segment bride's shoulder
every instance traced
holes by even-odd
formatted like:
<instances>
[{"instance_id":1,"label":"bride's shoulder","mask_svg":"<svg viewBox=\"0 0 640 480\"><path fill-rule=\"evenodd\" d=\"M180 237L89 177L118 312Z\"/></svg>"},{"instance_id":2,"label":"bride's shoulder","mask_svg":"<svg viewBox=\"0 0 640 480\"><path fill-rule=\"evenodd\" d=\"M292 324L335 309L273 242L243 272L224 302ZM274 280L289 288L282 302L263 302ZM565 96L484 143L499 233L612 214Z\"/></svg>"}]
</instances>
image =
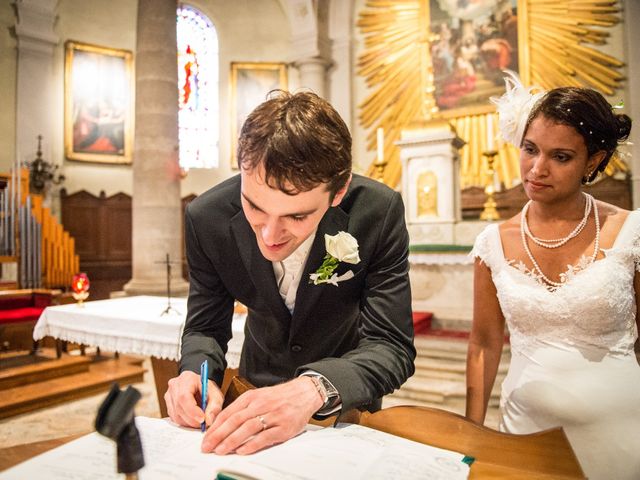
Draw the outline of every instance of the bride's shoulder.
<instances>
[{"instance_id":1,"label":"bride's shoulder","mask_svg":"<svg viewBox=\"0 0 640 480\"><path fill-rule=\"evenodd\" d=\"M610 244L620 246L638 242L640 235L640 210L630 211L602 201L598 201L598 215L600 220L601 230L601 244L606 245Z\"/></svg>"},{"instance_id":2,"label":"bride's shoulder","mask_svg":"<svg viewBox=\"0 0 640 480\"><path fill-rule=\"evenodd\" d=\"M628 215L631 211L609 203L605 202L601 200L596 200L600 216L616 217L616 216L624 218Z\"/></svg>"},{"instance_id":3,"label":"bride's shoulder","mask_svg":"<svg viewBox=\"0 0 640 480\"><path fill-rule=\"evenodd\" d=\"M503 239L515 235L519 237L520 236L521 220L521 212L503 222L499 225L499 229L500 235Z\"/></svg>"},{"instance_id":4,"label":"bride's shoulder","mask_svg":"<svg viewBox=\"0 0 640 480\"><path fill-rule=\"evenodd\" d=\"M598 212L602 226L606 225L613 230L619 230L625 223L628 219L636 222L640 222L640 210L630 211L609 203L598 200L597 202L598 208ZM629 218L630 214L632 218Z\"/></svg>"}]
</instances>

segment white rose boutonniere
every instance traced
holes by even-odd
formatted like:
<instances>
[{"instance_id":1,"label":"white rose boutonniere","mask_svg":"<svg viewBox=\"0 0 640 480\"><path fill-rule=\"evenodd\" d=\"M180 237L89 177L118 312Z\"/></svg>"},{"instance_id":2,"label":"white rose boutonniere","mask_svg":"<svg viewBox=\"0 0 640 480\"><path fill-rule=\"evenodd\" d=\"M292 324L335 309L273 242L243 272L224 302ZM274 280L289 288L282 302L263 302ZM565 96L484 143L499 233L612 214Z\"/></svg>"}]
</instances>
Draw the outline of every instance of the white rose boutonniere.
<instances>
[{"instance_id":1,"label":"white rose boutonniere","mask_svg":"<svg viewBox=\"0 0 640 480\"><path fill-rule=\"evenodd\" d=\"M357 240L347 232L341 231L334 235L325 235L325 244L327 252L325 256L322 264L315 273L310 274L310 281L316 285L324 283L329 283L335 286L341 281L353 278L354 274L351 270L339 276L333 273L341 261L350 264L356 264L360 262Z\"/></svg>"}]
</instances>

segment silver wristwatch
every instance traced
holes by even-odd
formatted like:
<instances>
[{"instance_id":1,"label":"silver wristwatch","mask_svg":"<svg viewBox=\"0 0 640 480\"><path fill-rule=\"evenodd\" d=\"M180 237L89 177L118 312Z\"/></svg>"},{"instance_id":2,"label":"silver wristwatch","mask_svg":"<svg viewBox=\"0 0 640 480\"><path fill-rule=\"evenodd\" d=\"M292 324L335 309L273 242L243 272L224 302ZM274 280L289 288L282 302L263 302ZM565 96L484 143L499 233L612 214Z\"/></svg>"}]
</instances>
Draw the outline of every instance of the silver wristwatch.
<instances>
[{"instance_id":1,"label":"silver wristwatch","mask_svg":"<svg viewBox=\"0 0 640 480\"><path fill-rule=\"evenodd\" d=\"M339 394L337 390L333 385L327 378L322 375L316 374L306 374L313 382L322 398L323 404L319 411L333 405L336 399L339 398Z\"/></svg>"}]
</instances>

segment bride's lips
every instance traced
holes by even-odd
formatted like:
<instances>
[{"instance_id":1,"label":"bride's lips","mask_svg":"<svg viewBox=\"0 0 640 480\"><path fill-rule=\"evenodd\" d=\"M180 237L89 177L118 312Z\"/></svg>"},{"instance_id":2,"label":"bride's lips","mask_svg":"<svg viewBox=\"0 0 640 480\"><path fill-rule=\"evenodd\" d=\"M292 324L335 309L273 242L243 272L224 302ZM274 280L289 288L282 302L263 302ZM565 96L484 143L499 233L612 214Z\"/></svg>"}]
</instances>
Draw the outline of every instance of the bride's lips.
<instances>
[{"instance_id":1,"label":"bride's lips","mask_svg":"<svg viewBox=\"0 0 640 480\"><path fill-rule=\"evenodd\" d=\"M529 185L531 189L539 191L550 187L550 185L542 183L529 180L527 182Z\"/></svg>"}]
</instances>

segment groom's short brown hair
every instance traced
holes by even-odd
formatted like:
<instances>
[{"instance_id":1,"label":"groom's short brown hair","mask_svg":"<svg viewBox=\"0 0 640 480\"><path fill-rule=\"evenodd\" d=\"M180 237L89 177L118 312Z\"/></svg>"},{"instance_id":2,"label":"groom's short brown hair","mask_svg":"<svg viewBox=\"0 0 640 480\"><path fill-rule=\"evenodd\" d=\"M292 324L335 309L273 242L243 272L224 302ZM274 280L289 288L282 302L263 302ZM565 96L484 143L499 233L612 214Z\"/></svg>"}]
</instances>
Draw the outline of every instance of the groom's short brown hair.
<instances>
[{"instance_id":1,"label":"groom's short brown hair","mask_svg":"<svg viewBox=\"0 0 640 480\"><path fill-rule=\"evenodd\" d=\"M239 168L250 170L262 164L265 170L265 181L270 186L292 195L302 191L307 191L325 183L332 198L347 182L351 174L352 162L351 150L352 140L347 127L337 111L325 100L310 92L301 92L293 94L278 90L270 93L267 100L251 112L242 127L238 143L237 158Z\"/></svg>"}]
</instances>

